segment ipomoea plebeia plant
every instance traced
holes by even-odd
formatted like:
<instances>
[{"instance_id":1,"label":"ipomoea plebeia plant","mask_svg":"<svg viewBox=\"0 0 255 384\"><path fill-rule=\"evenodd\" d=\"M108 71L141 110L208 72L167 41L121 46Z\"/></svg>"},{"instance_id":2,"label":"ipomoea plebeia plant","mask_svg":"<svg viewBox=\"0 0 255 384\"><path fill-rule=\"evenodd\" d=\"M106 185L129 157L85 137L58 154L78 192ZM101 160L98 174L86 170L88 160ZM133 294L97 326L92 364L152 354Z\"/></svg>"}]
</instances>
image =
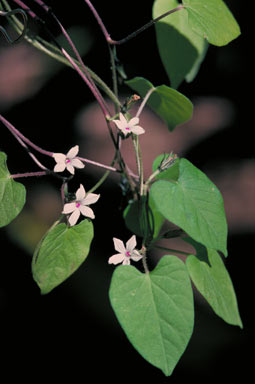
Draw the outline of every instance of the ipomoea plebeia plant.
<instances>
[{"instance_id":1,"label":"ipomoea plebeia plant","mask_svg":"<svg viewBox=\"0 0 255 384\"><path fill-rule=\"evenodd\" d=\"M74 273L89 255L91 243L94 237L94 220L102 220L109 225L119 225L110 217L106 218L97 207L107 203L107 197L94 192L99 189L112 171L118 176L125 200L125 205L116 203L116 210L124 206L123 218L127 228L126 243L116 237L107 239L113 250L110 254L102 253L101 263L109 263L113 271L109 292L110 301L120 323L130 342L145 359L168 376L172 373L191 338L194 323L193 286L200 292L216 314L229 324L242 326L233 285L222 258L227 256L227 222L221 193L206 175L188 160L173 153L169 139L169 152L157 155L152 165L152 173L145 178L142 154L151 148L141 148L139 136L150 133L145 124L139 125L145 104L166 123L166 127L171 131L191 118L193 109L191 101L176 89L185 80L191 82L198 73L209 44L224 46L240 35L239 25L223 0L155 0L153 6L153 20L138 30L118 41L112 39L97 11L91 1L85 0L86 5L95 17L108 45L110 57L100 57L103 67L109 63L113 79L112 89L93 71L87 67L67 31L47 4L40 0L32 2L4 0L0 2L0 18L11 16L12 25L20 34L18 39L25 39L43 52L73 68L98 104L104 119L105 128L113 145L113 159L111 164L104 164L78 156L79 146L75 145L66 154L45 150L26 137L4 117L0 114L0 123L8 129L21 145L39 169L32 172L9 174L6 153L0 152L0 228L9 225L22 212L26 199L26 190L23 184L17 182L17 178L50 176L58 181L62 207L56 220L35 249L32 264L33 277L43 294L49 293ZM140 76L125 82L131 93L123 103L118 87L127 78L117 62L116 48L133 39L152 25L156 27L156 44L150 42L147 49L158 50L165 72L169 76L172 87L163 84L155 86L148 80ZM70 48L67 53L66 48L53 38L56 29L49 34L50 43L34 32L32 40L28 35L27 26L28 17L33 18L35 23L42 18L44 13L37 14L39 7L51 14ZM162 249L159 240L178 236L194 247L190 254L181 249L162 248L166 254L159 259L154 257L155 248ZM122 143L123 139L132 141L137 169L131 171L122 153ZM99 167L105 171L93 186L87 180L85 163L93 167ZM14 42L5 27L0 24L0 35L10 44ZM37 154L56 160L51 169L38 158ZM51 27L46 19L39 29L45 28L45 37ZM63 143L66 135L62 130L61 138ZM154 130L159 136L161 131L155 126ZM170 231L167 222L175 225ZM96 148L95 155L100 151L105 148ZM95 237L100 242L100 234L96 233ZM132 43L125 46L132 51ZM75 192L74 183L80 186ZM79 97L84 87L76 93ZM23 25L18 17L19 13L22 17ZM104 1L97 6L104 7ZM16 2L16 10L11 8ZM133 111L134 104L139 108Z\"/></svg>"}]
</instances>

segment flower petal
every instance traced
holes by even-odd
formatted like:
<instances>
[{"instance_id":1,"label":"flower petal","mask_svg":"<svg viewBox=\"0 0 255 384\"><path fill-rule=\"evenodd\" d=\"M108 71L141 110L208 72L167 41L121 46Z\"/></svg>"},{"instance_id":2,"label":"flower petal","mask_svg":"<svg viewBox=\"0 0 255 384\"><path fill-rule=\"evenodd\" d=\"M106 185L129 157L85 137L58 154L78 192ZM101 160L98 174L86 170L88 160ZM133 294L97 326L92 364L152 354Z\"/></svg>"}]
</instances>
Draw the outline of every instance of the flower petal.
<instances>
[{"instance_id":1,"label":"flower petal","mask_svg":"<svg viewBox=\"0 0 255 384\"><path fill-rule=\"evenodd\" d=\"M77 209L76 207L76 203L74 202L70 202L72 203L66 203L64 206L62 213L67 214L68 214L76 210Z\"/></svg>"},{"instance_id":2,"label":"flower petal","mask_svg":"<svg viewBox=\"0 0 255 384\"><path fill-rule=\"evenodd\" d=\"M126 252L126 249L124 245L123 241L119 240L121 239L113 238L114 246L115 250L123 254L124 256Z\"/></svg>"},{"instance_id":3,"label":"flower petal","mask_svg":"<svg viewBox=\"0 0 255 384\"><path fill-rule=\"evenodd\" d=\"M144 256L138 255L140 256L133 256L133 254L130 258L134 261L138 261Z\"/></svg>"},{"instance_id":4,"label":"flower petal","mask_svg":"<svg viewBox=\"0 0 255 384\"><path fill-rule=\"evenodd\" d=\"M126 243L126 250L130 252L132 252L136 246L137 242L136 244L136 237L134 234Z\"/></svg>"},{"instance_id":5,"label":"flower petal","mask_svg":"<svg viewBox=\"0 0 255 384\"><path fill-rule=\"evenodd\" d=\"M73 158L75 159L72 159L70 163L73 167L77 168L81 168L80 169L85 167L84 163L78 159L77 158Z\"/></svg>"},{"instance_id":6,"label":"flower petal","mask_svg":"<svg viewBox=\"0 0 255 384\"><path fill-rule=\"evenodd\" d=\"M72 159L78 154L79 150L79 146L77 145L73 147L72 147L68 152L66 156L67 158Z\"/></svg>"},{"instance_id":7,"label":"flower petal","mask_svg":"<svg viewBox=\"0 0 255 384\"><path fill-rule=\"evenodd\" d=\"M129 127L131 128L139 123L139 118L137 117L135 117L131 119L130 120L128 123Z\"/></svg>"},{"instance_id":8,"label":"flower petal","mask_svg":"<svg viewBox=\"0 0 255 384\"><path fill-rule=\"evenodd\" d=\"M54 172L63 172L65 170L66 166L66 164L61 162L60 164L60 162L56 164L54 168Z\"/></svg>"},{"instance_id":9,"label":"flower petal","mask_svg":"<svg viewBox=\"0 0 255 384\"><path fill-rule=\"evenodd\" d=\"M120 254L115 254L108 259L108 263L110 264L114 264L115 265L123 262L123 261L125 257L123 254L119 253Z\"/></svg>"},{"instance_id":10,"label":"flower petal","mask_svg":"<svg viewBox=\"0 0 255 384\"><path fill-rule=\"evenodd\" d=\"M127 120L123 114L121 113L119 113L120 123L121 121L122 125L126 125L127 124Z\"/></svg>"},{"instance_id":11,"label":"flower petal","mask_svg":"<svg viewBox=\"0 0 255 384\"><path fill-rule=\"evenodd\" d=\"M86 217L88 217L92 219L96 218L95 217L93 210L89 207L81 205L79 208L79 209L83 216L84 215Z\"/></svg>"},{"instance_id":12,"label":"flower petal","mask_svg":"<svg viewBox=\"0 0 255 384\"><path fill-rule=\"evenodd\" d=\"M70 164L72 163L67 163L66 165L66 169L73 175L74 175L75 171L74 167Z\"/></svg>"},{"instance_id":13,"label":"flower petal","mask_svg":"<svg viewBox=\"0 0 255 384\"><path fill-rule=\"evenodd\" d=\"M86 195L82 202L82 205L88 205L93 204L97 202L100 196L100 194L99 194L90 193Z\"/></svg>"},{"instance_id":14,"label":"flower petal","mask_svg":"<svg viewBox=\"0 0 255 384\"><path fill-rule=\"evenodd\" d=\"M129 257L125 257L122 263L124 265L130 265L130 258Z\"/></svg>"},{"instance_id":15,"label":"flower petal","mask_svg":"<svg viewBox=\"0 0 255 384\"><path fill-rule=\"evenodd\" d=\"M75 225L79 218L80 214L80 213L79 209L76 209L71 215L68 220L68 221L71 226Z\"/></svg>"},{"instance_id":16,"label":"flower petal","mask_svg":"<svg viewBox=\"0 0 255 384\"><path fill-rule=\"evenodd\" d=\"M142 127L138 126L135 126L131 128L131 130L134 134L139 135L145 133L145 131Z\"/></svg>"},{"instance_id":17,"label":"flower petal","mask_svg":"<svg viewBox=\"0 0 255 384\"><path fill-rule=\"evenodd\" d=\"M83 200L85 198L86 194L85 190L82 184L80 184L80 188L76 191L76 199L79 201Z\"/></svg>"},{"instance_id":18,"label":"flower petal","mask_svg":"<svg viewBox=\"0 0 255 384\"><path fill-rule=\"evenodd\" d=\"M61 153L55 153L54 152L53 157L57 163L65 163L66 157L67 156Z\"/></svg>"},{"instance_id":19,"label":"flower petal","mask_svg":"<svg viewBox=\"0 0 255 384\"><path fill-rule=\"evenodd\" d=\"M120 130L124 130L124 128L126 124L124 124L119 120L113 120L113 121L117 126Z\"/></svg>"}]
</instances>

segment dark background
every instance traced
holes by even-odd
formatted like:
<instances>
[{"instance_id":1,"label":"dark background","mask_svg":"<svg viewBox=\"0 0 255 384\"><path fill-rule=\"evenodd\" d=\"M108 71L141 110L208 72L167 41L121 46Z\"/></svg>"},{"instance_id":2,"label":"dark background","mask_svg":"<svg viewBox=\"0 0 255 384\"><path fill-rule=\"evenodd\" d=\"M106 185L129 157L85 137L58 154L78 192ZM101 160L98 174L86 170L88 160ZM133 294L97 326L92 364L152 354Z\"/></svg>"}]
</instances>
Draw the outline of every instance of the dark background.
<instances>
[{"instance_id":1,"label":"dark background","mask_svg":"<svg viewBox=\"0 0 255 384\"><path fill-rule=\"evenodd\" d=\"M228 240L229 257L226 263L235 287L244 326L243 330L226 324L214 315L198 296L195 301L196 313L194 333L185 353L178 364L171 378L165 378L161 372L143 360L128 342L111 309L108 297L108 290L113 268L106 263L112 252L112 237L127 238L127 234L118 205L121 200L121 192L118 185L109 181L99 190L104 199L96 206L95 237L88 259L73 276L46 296L41 296L31 274L31 253L24 241L14 242L16 235L20 238L19 227L1 229L0 308L2 346L1 370L11 363L12 369L8 370L9 378L17 374L27 379L35 369L35 379L71 379L73 383L87 380L104 379L114 381L148 378L158 383L173 382L179 383L181 379L195 380L201 382L205 380L232 379L240 375L248 378L252 371L250 346L254 328L251 314L252 278L253 270L251 264L254 219L245 220L245 215L231 227ZM247 17L244 2L238 1L227 2L241 26L242 35L228 46L221 48L211 47L196 79L192 84L183 83L178 90L192 100L201 97L218 97L229 102L234 111L234 119L209 137L197 142L185 151L185 156L199 168L212 171L212 175L220 174L225 179L224 169L237 169L238 165L252 164L250 175L254 172L254 143L252 139L251 112L247 99L251 79L249 71ZM17 99L16 91L8 100L0 99L0 112L16 126L22 129L30 139L45 149L64 152L76 143L79 133L73 134L71 128L82 108L94 100L75 72L63 66L51 77L46 73L38 88L34 91ZM111 85L108 49L101 32L83 0L70 4L53 0L48 2L65 26L86 25L91 41L91 47L85 58L85 63ZM124 63L128 77L143 76L157 85L169 82L160 62L156 47L154 27L118 49L118 58ZM114 39L120 39L150 20L152 1L140 2L136 1L120 2L112 0L104 2L98 0L93 2ZM31 162L10 134L1 126L0 149L8 154L8 164L13 173L30 170ZM31 208L36 207L41 192L53 185L52 196L59 186L57 181L50 179L26 180L22 183L27 187L28 195L27 209L31 214ZM244 189L251 184L251 180L245 180L239 199L233 201L242 211L247 211ZM88 172L81 176L81 181L91 186L97 179L88 166ZM0 54L10 49L0 34ZM54 34L58 34L56 26L48 16L47 22ZM126 95L127 89L124 85L119 89ZM238 183L238 173L234 173L234 183ZM95 149L100 152L105 151L103 146ZM17 71L20 65L17 61L14 66ZM3 71L0 64L0 84Z\"/></svg>"}]
</instances>

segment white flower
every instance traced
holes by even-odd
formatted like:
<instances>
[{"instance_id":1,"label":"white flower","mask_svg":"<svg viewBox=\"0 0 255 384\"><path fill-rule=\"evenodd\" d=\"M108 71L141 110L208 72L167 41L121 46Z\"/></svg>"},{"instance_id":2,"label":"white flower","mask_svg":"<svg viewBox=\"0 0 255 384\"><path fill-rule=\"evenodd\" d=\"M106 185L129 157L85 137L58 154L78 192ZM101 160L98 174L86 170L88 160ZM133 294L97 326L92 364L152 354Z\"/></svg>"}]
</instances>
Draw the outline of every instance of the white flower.
<instances>
[{"instance_id":1,"label":"white flower","mask_svg":"<svg viewBox=\"0 0 255 384\"><path fill-rule=\"evenodd\" d=\"M143 134L145 131L143 128L138 125L139 121L139 118L137 117L131 118L131 120L127 121L125 117L122 113L119 113L119 120L113 120L113 121L116 125L123 133L125 136L130 133L133 133L137 135Z\"/></svg>"},{"instance_id":2,"label":"white flower","mask_svg":"<svg viewBox=\"0 0 255 384\"><path fill-rule=\"evenodd\" d=\"M79 148L78 144L70 149L66 155L65 155L61 153L57 153L53 154L53 156L57 164L56 164L54 168L54 172L62 172L66 169L72 174L74 174L74 168L84 168L85 165L76 157L78 153L79 149Z\"/></svg>"},{"instance_id":3,"label":"white flower","mask_svg":"<svg viewBox=\"0 0 255 384\"><path fill-rule=\"evenodd\" d=\"M136 249L135 251L136 243L136 237L134 234L127 242L125 248L123 241L120 240L116 238L113 238L113 239L115 250L119 252L118 254L115 254L109 258L108 263L117 265L115 264L121 263L124 265L129 265L131 259L135 261L136 261L140 260L143 256L139 254L139 253Z\"/></svg>"},{"instance_id":4,"label":"white flower","mask_svg":"<svg viewBox=\"0 0 255 384\"><path fill-rule=\"evenodd\" d=\"M68 221L71 226L75 225L79 218L81 214L92 219L96 218L95 217L93 210L89 207L87 206L94 203L99 199L100 195L92 193L90 193L86 194L85 190L82 184L80 184L80 188L76 191L76 200L70 203L66 203L62 212L62 213L67 214L71 214L69 218L68 217Z\"/></svg>"}]
</instances>

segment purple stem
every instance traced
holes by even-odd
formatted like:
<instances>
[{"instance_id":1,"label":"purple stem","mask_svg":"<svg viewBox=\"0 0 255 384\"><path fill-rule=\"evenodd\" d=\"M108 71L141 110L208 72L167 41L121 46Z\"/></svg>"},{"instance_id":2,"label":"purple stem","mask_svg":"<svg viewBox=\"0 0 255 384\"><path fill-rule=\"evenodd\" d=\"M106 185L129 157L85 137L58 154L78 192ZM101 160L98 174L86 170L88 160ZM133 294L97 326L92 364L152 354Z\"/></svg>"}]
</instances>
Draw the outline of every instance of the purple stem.
<instances>
[{"instance_id":1,"label":"purple stem","mask_svg":"<svg viewBox=\"0 0 255 384\"><path fill-rule=\"evenodd\" d=\"M40 5L47 13L51 8L44 3L43 1L39 0L33 0Z\"/></svg>"},{"instance_id":2,"label":"purple stem","mask_svg":"<svg viewBox=\"0 0 255 384\"><path fill-rule=\"evenodd\" d=\"M99 104L102 110L104 115L106 118L110 117L108 112L107 107L101 94L97 88L95 84L87 70L83 62L79 53L70 37L65 29L56 16L52 11L51 14L57 23L72 49L75 55L82 67L85 74L81 71L77 65L63 48L61 48L62 52L74 68L79 74L85 82L92 92ZM22 1L18 0L14 0L20 7L30 14L31 17L36 18L36 14L30 10L31 9L25 5ZM34 0L38 4L47 12L51 9L43 1L39 0Z\"/></svg>"},{"instance_id":3,"label":"purple stem","mask_svg":"<svg viewBox=\"0 0 255 384\"><path fill-rule=\"evenodd\" d=\"M113 42L113 41L110 36L110 35L107 30L101 18L96 10L90 1L91 0L85 0L85 1L90 9L91 11L94 15L105 37L107 42L110 44L114 43Z\"/></svg>"},{"instance_id":4,"label":"purple stem","mask_svg":"<svg viewBox=\"0 0 255 384\"><path fill-rule=\"evenodd\" d=\"M33 143L22 134L7 120L0 114L0 120L9 130L16 138L16 139L20 138L24 145L24 141L26 143L40 153L48 156L52 157L54 152L50 152L43 149Z\"/></svg>"},{"instance_id":5,"label":"purple stem","mask_svg":"<svg viewBox=\"0 0 255 384\"><path fill-rule=\"evenodd\" d=\"M25 143L29 144L30 146L40 153L48 156L53 157L54 152L50 152L43 149L33 143L23 135L7 120L0 114L0 120L9 130L19 142L28 152L30 156L41 169L47 170L47 168L41 164L34 154L30 152L28 147ZM81 160L81 161L115 172L117 171L117 169L110 166L99 163L95 161L80 157L77 158Z\"/></svg>"},{"instance_id":6,"label":"purple stem","mask_svg":"<svg viewBox=\"0 0 255 384\"><path fill-rule=\"evenodd\" d=\"M86 159L81 157L77 157L77 159L78 159L86 163L87 163L103 168L107 169L111 171L116 172L117 170L116 168L106 165L96 162L95 161Z\"/></svg>"},{"instance_id":7,"label":"purple stem","mask_svg":"<svg viewBox=\"0 0 255 384\"><path fill-rule=\"evenodd\" d=\"M135 31L126 37L122 39L117 41L112 39L105 26L101 18L96 10L90 1L91 0L84 0L94 15L103 33L108 44L115 45L120 45L130 40L153 25L158 21L163 18L171 14L184 8L185 7L181 4L177 7L165 13L150 21L139 29Z\"/></svg>"},{"instance_id":8,"label":"purple stem","mask_svg":"<svg viewBox=\"0 0 255 384\"><path fill-rule=\"evenodd\" d=\"M70 55L66 52L64 48L61 48L61 50L64 55L78 73L82 78L90 89L93 94L97 100L99 105L101 108L104 115L106 119L109 119L110 117L108 112L103 101L102 101L100 97L98 97L98 93L97 92L88 79L75 62Z\"/></svg>"},{"instance_id":9,"label":"purple stem","mask_svg":"<svg viewBox=\"0 0 255 384\"><path fill-rule=\"evenodd\" d=\"M62 32L72 49L82 68L85 75L81 76L88 86L97 100L105 116L109 116L109 111L108 113L107 107L102 96L86 68L80 55L72 40L67 32L56 16L52 13L52 15L58 24L61 29ZM62 52L66 57L72 65L77 72L81 75L82 71L78 70L78 66L75 64L74 66L74 60L70 61L70 55L68 59L66 52L61 48Z\"/></svg>"},{"instance_id":10,"label":"purple stem","mask_svg":"<svg viewBox=\"0 0 255 384\"><path fill-rule=\"evenodd\" d=\"M10 178L15 178L30 177L43 176L47 174L47 171L40 171L38 172L29 172L25 173L15 174L10 175Z\"/></svg>"},{"instance_id":11,"label":"purple stem","mask_svg":"<svg viewBox=\"0 0 255 384\"><path fill-rule=\"evenodd\" d=\"M32 18L36 18L37 17L35 13L32 11L31 10L26 4L19 0L14 0L14 2L28 13Z\"/></svg>"}]
</instances>

